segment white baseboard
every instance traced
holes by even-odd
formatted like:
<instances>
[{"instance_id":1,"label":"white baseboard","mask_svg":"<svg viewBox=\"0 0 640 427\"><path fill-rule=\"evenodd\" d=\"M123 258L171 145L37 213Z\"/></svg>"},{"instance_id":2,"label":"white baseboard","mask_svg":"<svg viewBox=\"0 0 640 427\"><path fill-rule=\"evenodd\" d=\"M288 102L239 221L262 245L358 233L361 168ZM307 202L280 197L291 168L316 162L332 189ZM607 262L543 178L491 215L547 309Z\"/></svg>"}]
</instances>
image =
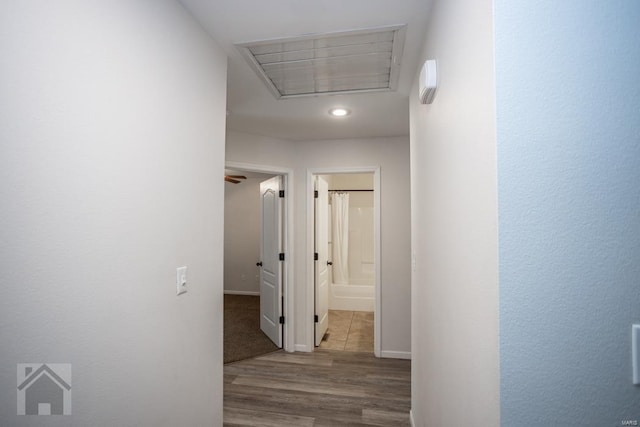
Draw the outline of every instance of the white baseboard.
<instances>
[{"instance_id":1,"label":"white baseboard","mask_svg":"<svg viewBox=\"0 0 640 427\"><path fill-rule=\"evenodd\" d=\"M235 295L244 295L259 296L261 292L247 291L225 290L224 290L224 294Z\"/></svg>"},{"instance_id":2,"label":"white baseboard","mask_svg":"<svg viewBox=\"0 0 640 427\"><path fill-rule=\"evenodd\" d=\"M413 412L411 409L409 414L410 416L410 425L411 427L415 427L416 426L413 414Z\"/></svg>"},{"instance_id":3,"label":"white baseboard","mask_svg":"<svg viewBox=\"0 0 640 427\"><path fill-rule=\"evenodd\" d=\"M295 347L294 346L296 352L310 352L310 351L306 345L302 344L296 344Z\"/></svg>"},{"instance_id":4,"label":"white baseboard","mask_svg":"<svg viewBox=\"0 0 640 427\"><path fill-rule=\"evenodd\" d=\"M390 351L386 351L382 350L381 353L380 357L383 358L404 359L411 360L411 352Z\"/></svg>"}]
</instances>

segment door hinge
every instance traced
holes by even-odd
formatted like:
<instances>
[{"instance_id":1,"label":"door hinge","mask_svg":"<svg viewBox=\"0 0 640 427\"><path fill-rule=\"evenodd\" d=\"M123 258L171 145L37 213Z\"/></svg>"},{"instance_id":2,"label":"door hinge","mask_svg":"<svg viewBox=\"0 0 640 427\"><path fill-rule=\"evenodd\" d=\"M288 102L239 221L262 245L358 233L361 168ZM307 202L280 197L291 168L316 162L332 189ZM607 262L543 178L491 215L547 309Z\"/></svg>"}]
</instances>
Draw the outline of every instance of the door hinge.
<instances>
[{"instance_id":1,"label":"door hinge","mask_svg":"<svg viewBox=\"0 0 640 427\"><path fill-rule=\"evenodd\" d=\"M284 316L280 316L279 319L279 324L284 324L285 322L285 318Z\"/></svg>"},{"instance_id":2,"label":"door hinge","mask_svg":"<svg viewBox=\"0 0 640 427\"><path fill-rule=\"evenodd\" d=\"M314 315L314 322L317 323L319 322L319 318L318 315Z\"/></svg>"},{"instance_id":3,"label":"door hinge","mask_svg":"<svg viewBox=\"0 0 640 427\"><path fill-rule=\"evenodd\" d=\"M315 253L314 254L314 259L316 262L319 258L319 256L317 252Z\"/></svg>"},{"instance_id":4,"label":"door hinge","mask_svg":"<svg viewBox=\"0 0 640 427\"><path fill-rule=\"evenodd\" d=\"M280 198L284 198L285 196L285 190L279 190L279 196Z\"/></svg>"},{"instance_id":5,"label":"door hinge","mask_svg":"<svg viewBox=\"0 0 640 427\"><path fill-rule=\"evenodd\" d=\"M279 259L280 261L284 261L285 259L285 255L284 253L280 253L279 255Z\"/></svg>"},{"instance_id":6,"label":"door hinge","mask_svg":"<svg viewBox=\"0 0 640 427\"><path fill-rule=\"evenodd\" d=\"M319 194L317 190L315 190L314 193L314 198L318 198L319 196Z\"/></svg>"}]
</instances>

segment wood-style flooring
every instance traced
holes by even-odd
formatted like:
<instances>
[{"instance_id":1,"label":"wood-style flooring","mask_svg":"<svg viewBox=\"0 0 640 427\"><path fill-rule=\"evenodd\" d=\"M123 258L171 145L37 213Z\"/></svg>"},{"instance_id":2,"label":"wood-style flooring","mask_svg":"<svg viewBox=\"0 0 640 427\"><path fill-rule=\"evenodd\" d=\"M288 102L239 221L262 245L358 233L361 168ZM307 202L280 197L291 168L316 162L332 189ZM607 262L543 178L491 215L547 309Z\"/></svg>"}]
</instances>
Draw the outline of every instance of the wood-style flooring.
<instances>
[{"instance_id":1,"label":"wood-style flooring","mask_svg":"<svg viewBox=\"0 0 640 427\"><path fill-rule=\"evenodd\" d=\"M410 360L378 359L370 352L352 352L320 349L312 353L288 353L280 351L255 358L224 365L224 426L294 427L365 426L409 426L410 394Z\"/></svg>"}]
</instances>

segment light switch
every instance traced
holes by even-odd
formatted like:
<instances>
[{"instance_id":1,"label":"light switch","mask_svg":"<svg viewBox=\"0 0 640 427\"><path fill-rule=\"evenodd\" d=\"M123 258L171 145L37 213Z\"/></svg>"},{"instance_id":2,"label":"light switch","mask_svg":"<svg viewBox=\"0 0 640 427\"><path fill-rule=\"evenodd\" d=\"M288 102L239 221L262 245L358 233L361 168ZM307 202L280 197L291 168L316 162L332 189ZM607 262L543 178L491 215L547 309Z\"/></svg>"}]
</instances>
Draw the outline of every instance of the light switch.
<instances>
[{"instance_id":1,"label":"light switch","mask_svg":"<svg viewBox=\"0 0 640 427\"><path fill-rule=\"evenodd\" d=\"M633 324L632 327L632 354L633 376L633 385L640 385L640 324Z\"/></svg>"},{"instance_id":2,"label":"light switch","mask_svg":"<svg viewBox=\"0 0 640 427\"><path fill-rule=\"evenodd\" d=\"M180 295L187 292L187 267L185 266L183 267L177 268L177 295Z\"/></svg>"}]
</instances>

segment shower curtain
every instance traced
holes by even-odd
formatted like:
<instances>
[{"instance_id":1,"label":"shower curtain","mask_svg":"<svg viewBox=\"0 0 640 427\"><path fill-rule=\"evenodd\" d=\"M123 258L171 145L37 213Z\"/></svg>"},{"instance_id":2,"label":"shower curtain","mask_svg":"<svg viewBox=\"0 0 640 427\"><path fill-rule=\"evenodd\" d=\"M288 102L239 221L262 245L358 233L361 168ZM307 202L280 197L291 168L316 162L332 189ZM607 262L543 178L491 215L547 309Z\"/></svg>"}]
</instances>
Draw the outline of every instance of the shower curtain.
<instances>
[{"instance_id":1,"label":"shower curtain","mask_svg":"<svg viewBox=\"0 0 640 427\"><path fill-rule=\"evenodd\" d=\"M332 245L333 251L332 258L333 266L332 270L333 274L333 283L338 284L348 284L349 280L348 263L349 217L349 193L334 193L332 197Z\"/></svg>"}]
</instances>

